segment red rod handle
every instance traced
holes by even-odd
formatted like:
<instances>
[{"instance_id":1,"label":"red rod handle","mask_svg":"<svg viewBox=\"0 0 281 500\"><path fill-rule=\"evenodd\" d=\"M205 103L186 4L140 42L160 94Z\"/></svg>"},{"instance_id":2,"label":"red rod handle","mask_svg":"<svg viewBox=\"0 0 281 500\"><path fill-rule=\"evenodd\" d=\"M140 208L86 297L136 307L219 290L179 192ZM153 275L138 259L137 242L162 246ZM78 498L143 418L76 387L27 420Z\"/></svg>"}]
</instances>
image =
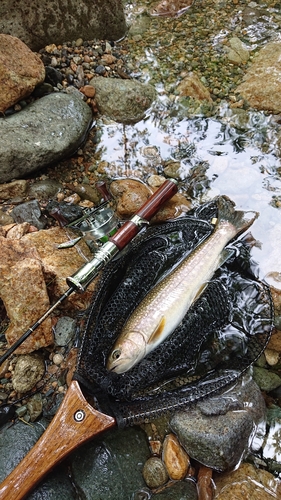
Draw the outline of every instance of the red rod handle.
<instances>
[{"instance_id":1,"label":"red rod handle","mask_svg":"<svg viewBox=\"0 0 281 500\"><path fill-rule=\"evenodd\" d=\"M156 214L160 207L173 196L177 193L178 189L177 186L176 181L172 180L166 180L159 188L147 201L135 214L132 218L132 220L128 221L119 229L115 235L110 238L110 241L116 245L121 251L135 235L139 232L139 228L142 219L146 221L150 221L152 217ZM137 222L139 219L139 223Z\"/></svg>"}]
</instances>

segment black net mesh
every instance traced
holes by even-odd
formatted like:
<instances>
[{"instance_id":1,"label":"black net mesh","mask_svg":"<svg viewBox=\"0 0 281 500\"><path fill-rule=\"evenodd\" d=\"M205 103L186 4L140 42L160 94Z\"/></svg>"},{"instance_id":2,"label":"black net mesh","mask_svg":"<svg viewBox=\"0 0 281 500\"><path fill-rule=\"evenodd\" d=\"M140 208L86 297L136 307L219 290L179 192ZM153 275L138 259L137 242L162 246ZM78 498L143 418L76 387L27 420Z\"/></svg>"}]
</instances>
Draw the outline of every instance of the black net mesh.
<instances>
[{"instance_id":1,"label":"black net mesh","mask_svg":"<svg viewBox=\"0 0 281 500\"><path fill-rule=\"evenodd\" d=\"M202 241L212 234L213 227L209 222L218 213L215 200L199 208L191 215L150 228L144 233L139 235L122 254L105 268L101 275L90 307L77 369L76 378L94 394L101 410L113 413L120 425L138 423L179 407L185 406L221 389L241 375L263 351L269 339L272 330L273 316L272 302L268 287L255 276L255 264L251 262L249 246L241 240L233 244L233 255L222 268L217 271L204 292L193 305L175 331L151 353L126 373L120 374L109 372L106 368L106 362L110 351L128 317L148 292L168 271L185 257Z\"/></svg>"}]
</instances>

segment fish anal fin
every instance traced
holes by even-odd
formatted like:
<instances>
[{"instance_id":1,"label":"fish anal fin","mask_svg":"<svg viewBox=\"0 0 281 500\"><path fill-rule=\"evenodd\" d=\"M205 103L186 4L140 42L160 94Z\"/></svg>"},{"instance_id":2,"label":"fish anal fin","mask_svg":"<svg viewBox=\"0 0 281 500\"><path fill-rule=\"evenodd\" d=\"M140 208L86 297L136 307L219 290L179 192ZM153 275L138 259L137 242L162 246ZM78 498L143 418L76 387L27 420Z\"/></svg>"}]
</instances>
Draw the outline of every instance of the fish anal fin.
<instances>
[{"instance_id":1,"label":"fish anal fin","mask_svg":"<svg viewBox=\"0 0 281 500\"><path fill-rule=\"evenodd\" d=\"M163 332L165 325L166 321L164 316L162 316L158 324L152 334L149 340L148 344L151 344L157 342L160 338Z\"/></svg>"}]
</instances>

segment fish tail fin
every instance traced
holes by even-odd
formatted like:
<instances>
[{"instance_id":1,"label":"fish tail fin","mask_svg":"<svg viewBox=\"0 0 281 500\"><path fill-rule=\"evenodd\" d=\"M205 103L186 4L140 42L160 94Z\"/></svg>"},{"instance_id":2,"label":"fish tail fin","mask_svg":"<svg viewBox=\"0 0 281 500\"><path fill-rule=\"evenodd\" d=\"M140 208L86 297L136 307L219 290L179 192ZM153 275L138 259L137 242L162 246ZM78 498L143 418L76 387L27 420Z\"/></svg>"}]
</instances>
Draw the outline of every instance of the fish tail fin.
<instances>
[{"instance_id":1,"label":"fish tail fin","mask_svg":"<svg viewBox=\"0 0 281 500\"><path fill-rule=\"evenodd\" d=\"M243 232L250 227L255 220L259 215L259 213L254 211L245 211L235 210L235 203L225 196L218 197L218 220L217 225L223 221L227 221L233 226L234 236L239 234Z\"/></svg>"}]
</instances>

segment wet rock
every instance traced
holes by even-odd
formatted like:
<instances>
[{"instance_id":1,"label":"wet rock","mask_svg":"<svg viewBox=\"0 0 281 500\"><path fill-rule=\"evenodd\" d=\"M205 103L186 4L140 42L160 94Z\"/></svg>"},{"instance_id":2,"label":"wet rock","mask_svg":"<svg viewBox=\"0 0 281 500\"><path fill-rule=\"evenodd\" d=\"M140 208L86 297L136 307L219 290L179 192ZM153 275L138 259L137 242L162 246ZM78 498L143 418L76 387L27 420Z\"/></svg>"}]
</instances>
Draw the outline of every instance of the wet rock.
<instances>
[{"instance_id":1,"label":"wet rock","mask_svg":"<svg viewBox=\"0 0 281 500\"><path fill-rule=\"evenodd\" d=\"M132 38L137 35L142 35L148 29L151 22L151 17L146 13L148 12L143 12L135 18L130 26L128 34Z\"/></svg>"},{"instance_id":2,"label":"wet rock","mask_svg":"<svg viewBox=\"0 0 281 500\"><path fill-rule=\"evenodd\" d=\"M183 79L177 87L178 92L181 97L186 96L191 97L198 100L207 100L208 102L212 102L212 98L211 98L209 90L205 87L196 74L197 73L189 73L189 75Z\"/></svg>"},{"instance_id":3,"label":"wet rock","mask_svg":"<svg viewBox=\"0 0 281 500\"><path fill-rule=\"evenodd\" d=\"M30 422L34 422L41 415L43 407L42 396L41 394L35 394L34 396L30 398L26 405L30 416Z\"/></svg>"},{"instance_id":4,"label":"wet rock","mask_svg":"<svg viewBox=\"0 0 281 500\"><path fill-rule=\"evenodd\" d=\"M71 248L58 249L57 246L69 239L65 230L59 227L53 227L53 228L24 235L20 242L24 242L29 247L33 248L35 247L41 259L44 273L49 284L48 291L53 298L58 299L68 288L66 281L66 277L70 276L86 263L86 261L92 259L92 254L85 242L81 240L78 245ZM89 305L94 287L94 283L92 283L83 294L75 293L69 296L67 300L63 302L62 306L64 311L76 309L84 309ZM45 308L41 308L41 313L38 317L41 315ZM75 233L74 237L78 236Z\"/></svg>"},{"instance_id":5,"label":"wet rock","mask_svg":"<svg viewBox=\"0 0 281 500\"><path fill-rule=\"evenodd\" d=\"M279 353L281 353L281 330L275 330L272 335L270 339L268 344L268 348L272 349L278 352Z\"/></svg>"},{"instance_id":6,"label":"wet rock","mask_svg":"<svg viewBox=\"0 0 281 500\"><path fill-rule=\"evenodd\" d=\"M116 199L117 204L116 211L118 217L126 219L132 216L147 200L157 188L149 188L146 184L130 179L114 180L110 185L110 190L112 194ZM164 204L153 218L151 222L157 223L179 215L181 213L189 210L190 205L184 196L178 193L169 200L169 201Z\"/></svg>"},{"instance_id":7,"label":"wet rock","mask_svg":"<svg viewBox=\"0 0 281 500\"><path fill-rule=\"evenodd\" d=\"M252 433L256 426L264 420L265 406L264 401L258 388L252 380L241 383L239 385L219 398L229 400L237 400L237 408L232 406L233 410L230 412L225 404L220 407L218 398L211 398L209 400L208 406L204 408L207 403L202 402L192 410L177 412L171 420L170 427L177 436L183 447L190 456L206 466L222 471L234 467L248 450L248 446L252 441L254 448L259 445L253 440ZM213 400L213 408L211 412L209 404ZM242 401L244 410L240 410Z\"/></svg>"},{"instance_id":8,"label":"wet rock","mask_svg":"<svg viewBox=\"0 0 281 500\"><path fill-rule=\"evenodd\" d=\"M55 201L50 201L46 208L50 215L52 216L62 224L60 225L65 225L77 219L82 217L84 214L83 210L81 207L71 203L65 202L60 203Z\"/></svg>"},{"instance_id":9,"label":"wet rock","mask_svg":"<svg viewBox=\"0 0 281 500\"><path fill-rule=\"evenodd\" d=\"M145 463L143 469L143 477L145 482L149 488L157 488L161 486L167 482L169 478L167 470L164 463L160 458L156 457L150 457Z\"/></svg>"},{"instance_id":10,"label":"wet rock","mask_svg":"<svg viewBox=\"0 0 281 500\"><path fill-rule=\"evenodd\" d=\"M198 500L196 485L191 479L187 481L182 481L169 484L169 485L160 492L151 495L151 500Z\"/></svg>"},{"instance_id":11,"label":"wet rock","mask_svg":"<svg viewBox=\"0 0 281 500\"><path fill-rule=\"evenodd\" d=\"M1 184L0 187L0 199L7 200L14 198L23 196L26 192L27 188L27 182L28 181L20 179L22 180L17 180L9 183Z\"/></svg>"},{"instance_id":12,"label":"wet rock","mask_svg":"<svg viewBox=\"0 0 281 500\"><path fill-rule=\"evenodd\" d=\"M128 500L133 497L134 492L143 489L145 485L142 475L142 471L143 465L149 455L149 450L145 434L139 428L133 428L120 431L114 430L106 435L103 440L94 440L77 450L72 457L72 464L73 478L76 485L84 491L86 500L98 500L102 499L111 500L121 499Z\"/></svg>"},{"instance_id":13,"label":"wet rock","mask_svg":"<svg viewBox=\"0 0 281 500\"><path fill-rule=\"evenodd\" d=\"M95 204L100 204L101 199L101 195L98 190L94 187L84 183L79 185L77 185L67 184L67 187L79 195L82 199L86 199L91 201Z\"/></svg>"},{"instance_id":14,"label":"wet rock","mask_svg":"<svg viewBox=\"0 0 281 500\"><path fill-rule=\"evenodd\" d=\"M4 225L3 226L13 223L13 218L7 213L1 210L0 211L0 226ZM3 235L2 232L1 235Z\"/></svg>"},{"instance_id":15,"label":"wet rock","mask_svg":"<svg viewBox=\"0 0 281 500\"><path fill-rule=\"evenodd\" d=\"M56 345L61 346L66 346L73 338L75 334L75 331L76 321L72 318L66 316L62 316L64 317L59 318L55 328L55 333L54 333Z\"/></svg>"},{"instance_id":16,"label":"wet rock","mask_svg":"<svg viewBox=\"0 0 281 500\"><path fill-rule=\"evenodd\" d=\"M27 425L18 420L14 425L8 424L1 429L0 436L0 445L1 449L0 460L0 483L8 475L25 456L39 438L47 426L47 421L42 419L41 421L32 423L32 425ZM74 498L72 486L68 478L64 465L56 467L48 476L28 497L29 500L55 500L70 500Z\"/></svg>"},{"instance_id":17,"label":"wet rock","mask_svg":"<svg viewBox=\"0 0 281 500\"><path fill-rule=\"evenodd\" d=\"M125 123L135 123L143 119L145 113L152 103L156 98L156 91L151 85L138 82L138 81L96 77L91 80L90 83L96 89L96 95L95 97L99 111L104 115L118 122Z\"/></svg>"},{"instance_id":18,"label":"wet rock","mask_svg":"<svg viewBox=\"0 0 281 500\"><path fill-rule=\"evenodd\" d=\"M24 394L32 389L42 378L45 372L45 365L43 359L37 354L28 354L22 355L17 360L12 378L12 383L13 387L16 392Z\"/></svg>"},{"instance_id":19,"label":"wet rock","mask_svg":"<svg viewBox=\"0 0 281 500\"><path fill-rule=\"evenodd\" d=\"M44 180L36 182L30 185L28 189L28 196L32 198L37 198L41 200L46 200L55 197L59 191L63 189L62 185L58 182L52 179L44 179Z\"/></svg>"},{"instance_id":20,"label":"wet rock","mask_svg":"<svg viewBox=\"0 0 281 500\"><path fill-rule=\"evenodd\" d=\"M27 222L39 229L43 229L46 225L46 220L43 219L38 201L37 200L33 200L17 206L12 210L11 214L15 222L20 223Z\"/></svg>"},{"instance_id":21,"label":"wet rock","mask_svg":"<svg viewBox=\"0 0 281 500\"><path fill-rule=\"evenodd\" d=\"M13 225L13 227L7 231L5 236L6 236L7 239L20 239L23 235L28 233L30 229L30 224L27 222L25 222L21 224L17 224Z\"/></svg>"},{"instance_id":22,"label":"wet rock","mask_svg":"<svg viewBox=\"0 0 281 500\"><path fill-rule=\"evenodd\" d=\"M255 366L254 365L253 375L254 379L262 391L269 392L275 389L281 385L281 377L279 377L276 373L272 372L267 369Z\"/></svg>"},{"instance_id":23,"label":"wet rock","mask_svg":"<svg viewBox=\"0 0 281 500\"><path fill-rule=\"evenodd\" d=\"M229 40L230 48L226 46L227 56L227 57L231 63L240 65L238 64L246 63L248 60L250 56L248 49L247 49L245 44L237 37L233 37Z\"/></svg>"},{"instance_id":24,"label":"wet rock","mask_svg":"<svg viewBox=\"0 0 281 500\"><path fill-rule=\"evenodd\" d=\"M215 483L216 487L214 500L244 500L248 499L253 500L271 500L274 498L279 498L281 494L281 485L280 481L267 471L260 469L256 469L252 464L243 463L237 470L230 472L215 476Z\"/></svg>"},{"instance_id":25,"label":"wet rock","mask_svg":"<svg viewBox=\"0 0 281 500\"><path fill-rule=\"evenodd\" d=\"M83 100L82 94L57 92L43 97L27 106L19 112L0 120L0 133L2 138L0 146L0 182L2 183L25 176L51 163L56 162L75 152L85 137L92 119L92 114L90 108Z\"/></svg>"},{"instance_id":26,"label":"wet rock","mask_svg":"<svg viewBox=\"0 0 281 500\"><path fill-rule=\"evenodd\" d=\"M95 0L95 9L92 9L92 0L73 0L70 2L63 0L59 2L49 2L44 4L39 0L34 0L32 4L28 4L23 0L18 0L15 4L11 4L9 0L2 0L0 6L1 31L7 33L13 34L18 37L34 50L38 50L48 44L53 43L59 44L67 40L76 40L79 36L85 40L102 39L117 40L124 36L126 31L126 26L122 1L120 0Z\"/></svg>"},{"instance_id":27,"label":"wet rock","mask_svg":"<svg viewBox=\"0 0 281 500\"><path fill-rule=\"evenodd\" d=\"M247 71L243 82L236 88L236 92L246 99L251 106L259 110L266 110L275 113L281 113L281 83L278 77L281 53L281 42L273 42L268 44L260 50L259 54L254 60L250 67Z\"/></svg>"},{"instance_id":28,"label":"wet rock","mask_svg":"<svg viewBox=\"0 0 281 500\"><path fill-rule=\"evenodd\" d=\"M170 478L174 480L182 480L186 475L190 465L190 460L187 454L181 446L177 438L172 434L168 434L165 439L163 445L163 460L166 466L167 471Z\"/></svg>"},{"instance_id":29,"label":"wet rock","mask_svg":"<svg viewBox=\"0 0 281 500\"><path fill-rule=\"evenodd\" d=\"M10 322L6 334L7 341L12 344L41 316L43 311L47 310L49 306L49 300L43 274L41 259L36 249L22 239L18 240L11 240L0 237L0 296L5 306ZM25 342L18 348L17 352L29 352L51 344L53 341L53 337L51 329L51 321L48 317Z\"/></svg>"},{"instance_id":30,"label":"wet rock","mask_svg":"<svg viewBox=\"0 0 281 500\"><path fill-rule=\"evenodd\" d=\"M21 40L12 36L0 33L0 86L1 90L0 101L0 112L4 113L7 109L20 100L30 95L34 89L36 85L44 81L45 75L45 68L39 56L31 51Z\"/></svg>"}]
</instances>

